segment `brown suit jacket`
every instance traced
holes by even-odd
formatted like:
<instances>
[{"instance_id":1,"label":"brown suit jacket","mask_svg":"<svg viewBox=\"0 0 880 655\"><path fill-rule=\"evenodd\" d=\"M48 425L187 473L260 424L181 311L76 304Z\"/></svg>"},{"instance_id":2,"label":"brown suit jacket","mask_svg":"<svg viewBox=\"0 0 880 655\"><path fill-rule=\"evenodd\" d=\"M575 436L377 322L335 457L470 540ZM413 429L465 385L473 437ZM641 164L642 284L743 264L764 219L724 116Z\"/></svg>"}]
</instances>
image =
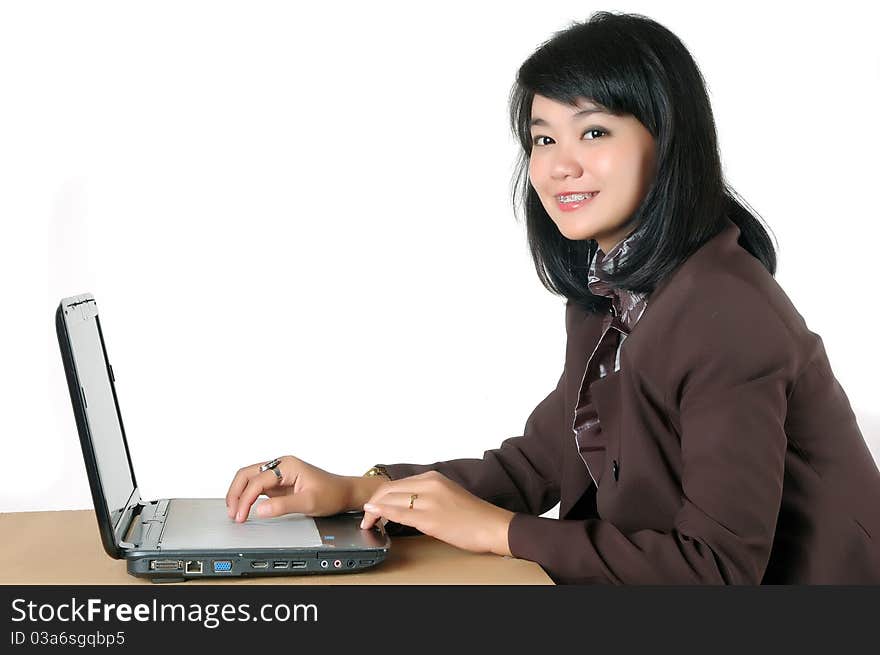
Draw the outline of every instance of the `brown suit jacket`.
<instances>
[{"instance_id":1,"label":"brown suit jacket","mask_svg":"<svg viewBox=\"0 0 880 655\"><path fill-rule=\"evenodd\" d=\"M592 383L590 388L607 444L604 469L595 486L576 447L571 424L585 365L598 339L601 320L569 302L566 306L567 348L565 366L556 388L532 411L522 435L508 439L479 459L460 459L426 465L403 464L385 465L393 479L436 469L483 499L516 512L508 530L508 545L514 556L538 562L556 582L635 584L880 584L880 473L860 431L846 395L831 370L821 337L812 332L768 270L738 244L739 228L729 219L725 228L691 256L650 295L647 309L622 346L620 370ZM538 517L560 502L559 520ZM391 534L410 534L416 531L389 523Z\"/></svg>"}]
</instances>

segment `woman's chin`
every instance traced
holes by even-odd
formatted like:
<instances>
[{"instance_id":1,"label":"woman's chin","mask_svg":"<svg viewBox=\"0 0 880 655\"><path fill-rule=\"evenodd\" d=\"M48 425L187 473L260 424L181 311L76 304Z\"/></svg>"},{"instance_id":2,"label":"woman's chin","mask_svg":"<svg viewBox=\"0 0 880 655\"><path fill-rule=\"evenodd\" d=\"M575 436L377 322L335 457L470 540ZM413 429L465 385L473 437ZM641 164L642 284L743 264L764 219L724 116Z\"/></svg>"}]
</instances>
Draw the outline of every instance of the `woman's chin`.
<instances>
[{"instance_id":1,"label":"woman's chin","mask_svg":"<svg viewBox=\"0 0 880 655\"><path fill-rule=\"evenodd\" d=\"M561 225L557 223L557 227L560 233L567 239L575 241L585 240L594 238L592 230L576 229L569 225Z\"/></svg>"}]
</instances>

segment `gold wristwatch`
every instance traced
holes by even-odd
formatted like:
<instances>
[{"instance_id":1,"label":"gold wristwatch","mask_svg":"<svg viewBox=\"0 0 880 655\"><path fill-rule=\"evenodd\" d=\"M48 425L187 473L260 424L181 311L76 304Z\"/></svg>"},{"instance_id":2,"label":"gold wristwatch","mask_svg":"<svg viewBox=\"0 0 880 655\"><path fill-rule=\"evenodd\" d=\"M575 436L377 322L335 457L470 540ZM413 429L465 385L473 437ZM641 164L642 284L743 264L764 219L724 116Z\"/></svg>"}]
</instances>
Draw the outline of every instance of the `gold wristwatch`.
<instances>
[{"instance_id":1,"label":"gold wristwatch","mask_svg":"<svg viewBox=\"0 0 880 655\"><path fill-rule=\"evenodd\" d=\"M377 465L370 468L364 475L364 477L373 477L382 476L386 478L390 481L391 477L388 473L385 467L381 465Z\"/></svg>"}]
</instances>

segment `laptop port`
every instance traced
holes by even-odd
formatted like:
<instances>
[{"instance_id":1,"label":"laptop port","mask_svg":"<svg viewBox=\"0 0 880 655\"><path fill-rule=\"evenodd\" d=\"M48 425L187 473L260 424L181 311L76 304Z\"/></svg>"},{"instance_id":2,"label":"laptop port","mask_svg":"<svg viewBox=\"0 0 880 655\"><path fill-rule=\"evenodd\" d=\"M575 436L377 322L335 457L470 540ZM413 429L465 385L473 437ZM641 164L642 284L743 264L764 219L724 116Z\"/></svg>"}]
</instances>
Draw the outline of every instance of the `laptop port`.
<instances>
[{"instance_id":1,"label":"laptop port","mask_svg":"<svg viewBox=\"0 0 880 655\"><path fill-rule=\"evenodd\" d=\"M291 562L287 561L274 561L273 564L273 568L276 569L284 569L289 568Z\"/></svg>"},{"instance_id":2,"label":"laptop port","mask_svg":"<svg viewBox=\"0 0 880 655\"><path fill-rule=\"evenodd\" d=\"M227 572L231 571L232 565L232 560L214 560L213 563L213 571L216 573L223 572Z\"/></svg>"},{"instance_id":3,"label":"laptop port","mask_svg":"<svg viewBox=\"0 0 880 655\"><path fill-rule=\"evenodd\" d=\"M334 567L338 569L342 567L342 561L338 559L333 562Z\"/></svg>"},{"instance_id":4,"label":"laptop port","mask_svg":"<svg viewBox=\"0 0 880 655\"><path fill-rule=\"evenodd\" d=\"M353 568L356 566L356 562L353 560L348 560L346 563L347 568Z\"/></svg>"},{"instance_id":5,"label":"laptop port","mask_svg":"<svg viewBox=\"0 0 880 655\"><path fill-rule=\"evenodd\" d=\"M291 568L298 569L306 568L308 566L307 565L306 561L292 561L291 564Z\"/></svg>"},{"instance_id":6,"label":"laptop port","mask_svg":"<svg viewBox=\"0 0 880 655\"><path fill-rule=\"evenodd\" d=\"M158 571L179 571L183 569L184 563L180 560L175 560L166 559L162 560L150 560L150 569Z\"/></svg>"},{"instance_id":7,"label":"laptop port","mask_svg":"<svg viewBox=\"0 0 880 655\"><path fill-rule=\"evenodd\" d=\"M328 560L321 560L320 564L321 568L325 568L324 569L328 568L329 564Z\"/></svg>"},{"instance_id":8,"label":"laptop port","mask_svg":"<svg viewBox=\"0 0 880 655\"><path fill-rule=\"evenodd\" d=\"M263 569L268 568L268 562L266 561L252 561L251 564L252 568L259 569Z\"/></svg>"},{"instance_id":9,"label":"laptop port","mask_svg":"<svg viewBox=\"0 0 880 655\"><path fill-rule=\"evenodd\" d=\"M185 569L186 573L195 573L199 574L203 573L203 563L200 561L187 561Z\"/></svg>"}]
</instances>

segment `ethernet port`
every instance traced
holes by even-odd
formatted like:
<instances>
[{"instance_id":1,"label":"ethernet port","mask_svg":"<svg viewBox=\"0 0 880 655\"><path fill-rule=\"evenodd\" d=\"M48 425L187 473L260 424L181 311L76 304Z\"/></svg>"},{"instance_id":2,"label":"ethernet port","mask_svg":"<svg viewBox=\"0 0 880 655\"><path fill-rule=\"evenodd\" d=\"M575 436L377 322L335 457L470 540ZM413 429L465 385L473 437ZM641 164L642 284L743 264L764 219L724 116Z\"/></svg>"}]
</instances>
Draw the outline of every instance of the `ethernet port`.
<instances>
[{"instance_id":1,"label":"ethernet port","mask_svg":"<svg viewBox=\"0 0 880 655\"><path fill-rule=\"evenodd\" d=\"M190 573L203 574L203 562L199 561L186 561L185 573Z\"/></svg>"}]
</instances>

